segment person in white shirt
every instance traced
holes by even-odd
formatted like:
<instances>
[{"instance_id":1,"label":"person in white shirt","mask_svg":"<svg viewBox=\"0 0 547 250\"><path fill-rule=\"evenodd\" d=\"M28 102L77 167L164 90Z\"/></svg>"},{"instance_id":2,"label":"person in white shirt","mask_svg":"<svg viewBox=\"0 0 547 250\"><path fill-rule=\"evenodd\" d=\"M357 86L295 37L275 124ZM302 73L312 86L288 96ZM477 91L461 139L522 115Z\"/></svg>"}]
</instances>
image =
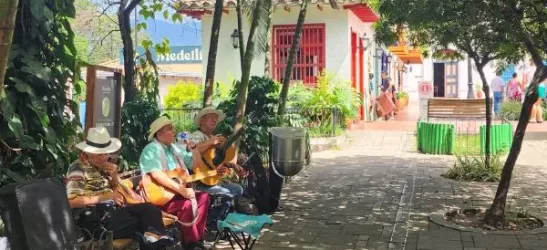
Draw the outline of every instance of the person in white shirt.
<instances>
[{"instance_id":1,"label":"person in white shirt","mask_svg":"<svg viewBox=\"0 0 547 250\"><path fill-rule=\"evenodd\" d=\"M503 101L504 94L505 90L505 84L503 80L500 75L501 75L500 72L496 72L496 75L492 80L490 85L494 96L494 112L496 116L499 114L500 109L500 105Z\"/></svg>"}]
</instances>

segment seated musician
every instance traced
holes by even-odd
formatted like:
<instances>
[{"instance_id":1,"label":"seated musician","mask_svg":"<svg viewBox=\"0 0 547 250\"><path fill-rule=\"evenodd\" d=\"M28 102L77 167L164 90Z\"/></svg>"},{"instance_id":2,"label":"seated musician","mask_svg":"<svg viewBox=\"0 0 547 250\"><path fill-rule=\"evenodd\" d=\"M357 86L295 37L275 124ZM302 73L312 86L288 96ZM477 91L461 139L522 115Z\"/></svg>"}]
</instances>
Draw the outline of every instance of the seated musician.
<instances>
[{"instance_id":1,"label":"seated musician","mask_svg":"<svg viewBox=\"0 0 547 250\"><path fill-rule=\"evenodd\" d=\"M102 203L114 201L120 206L113 210L109 219L103 222L108 230L113 231L113 239L132 238L137 231L143 234L149 242L167 245L172 244L173 240L168 236L163 223L161 210L149 203L129 204L123 204L123 199L118 192L115 192L116 188L120 188L120 180L116 165L108 161L109 157L120 149L121 143L117 138L111 138L107 130L103 127L89 128L86 141L80 143L75 146L82 151L78 160L72 163L67 172L67 182L66 186L70 207L83 210L77 222L78 226L85 229L91 234L100 232L94 232L101 218L90 216L86 208L95 207Z\"/></svg>"},{"instance_id":2,"label":"seated musician","mask_svg":"<svg viewBox=\"0 0 547 250\"><path fill-rule=\"evenodd\" d=\"M196 149L191 152L181 149L175 144L176 136L176 132L172 122L167 117L163 116L154 121L150 126L148 138L150 142L144 149L140 158L140 167L143 174L147 174L159 184L177 193L173 199L166 203L162 208L165 212L176 215L181 222L185 222L194 221L189 225L182 225L182 237L185 249L208 249L212 247L204 242L204 237L205 227L210 201L208 194L203 192L196 192L186 183L180 184L167 176L166 171L174 170L181 167L184 172L189 173L184 163L184 156L193 153L196 162L202 159ZM195 198L197 202L197 217L194 219L193 206L191 200Z\"/></svg>"},{"instance_id":3,"label":"seated musician","mask_svg":"<svg viewBox=\"0 0 547 250\"><path fill-rule=\"evenodd\" d=\"M193 143L196 143L196 149L202 154L211 147L218 146L226 142L226 137L215 135L213 133L217 126L218 122L222 121L225 117L224 113L211 107L206 107L197 114L194 119L194 123L198 129L191 135ZM229 181L225 179L223 179L220 184L213 186L209 186L201 182L196 185L196 189L205 191L212 194L227 194L235 197L243 195L243 189L241 185ZM221 172L225 172L225 168L233 168L238 176L244 177L247 173L243 168L235 163L237 159L232 159L231 162L219 167ZM187 160L186 157L187 163L192 162Z\"/></svg>"}]
</instances>

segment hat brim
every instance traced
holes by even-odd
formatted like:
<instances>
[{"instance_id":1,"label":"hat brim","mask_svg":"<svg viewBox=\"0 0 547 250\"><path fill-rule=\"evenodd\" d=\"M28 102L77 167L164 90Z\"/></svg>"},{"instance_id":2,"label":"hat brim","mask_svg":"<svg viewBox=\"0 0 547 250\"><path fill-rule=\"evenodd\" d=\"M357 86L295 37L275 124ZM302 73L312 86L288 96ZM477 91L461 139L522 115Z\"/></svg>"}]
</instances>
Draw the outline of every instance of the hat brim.
<instances>
[{"instance_id":1,"label":"hat brim","mask_svg":"<svg viewBox=\"0 0 547 250\"><path fill-rule=\"evenodd\" d=\"M107 147L103 148L99 148L88 145L85 141L77 144L76 147L84 152L94 154L107 154L117 152L121 147L121 142L119 139L115 138L111 138L111 144Z\"/></svg>"},{"instance_id":2,"label":"hat brim","mask_svg":"<svg viewBox=\"0 0 547 250\"><path fill-rule=\"evenodd\" d=\"M219 122L225 119L226 115L221 111L217 110L212 110L213 109L209 110L201 111L194 117L194 125L199 128L200 124L200 121L202 117L208 114L217 114L218 118L218 122Z\"/></svg>"},{"instance_id":3,"label":"hat brim","mask_svg":"<svg viewBox=\"0 0 547 250\"><path fill-rule=\"evenodd\" d=\"M148 137L148 141L152 141L154 139L154 135L160 130L164 127L171 124L174 124L174 122L170 120L165 120L165 122L161 123L156 129L149 131Z\"/></svg>"}]
</instances>

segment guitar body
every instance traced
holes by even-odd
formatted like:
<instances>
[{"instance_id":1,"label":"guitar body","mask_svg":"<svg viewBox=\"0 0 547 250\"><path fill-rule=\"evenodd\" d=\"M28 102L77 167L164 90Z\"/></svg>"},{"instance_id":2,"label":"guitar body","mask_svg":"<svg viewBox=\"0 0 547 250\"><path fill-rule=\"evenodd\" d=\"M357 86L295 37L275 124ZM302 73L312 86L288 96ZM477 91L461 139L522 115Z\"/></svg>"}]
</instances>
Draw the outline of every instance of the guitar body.
<instances>
[{"instance_id":1,"label":"guitar body","mask_svg":"<svg viewBox=\"0 0 547 250\"><path fill-rule=\"evenodd\" d=\"M144 194L146 201L158 206L162 206L169 202L178 193L164 187L150 176L149 174L144 174L142 177L142 183ZM165 172L169 178L175 181L180 184L193 182L205 178L216 175L216 170L208 171L203 172L188 176L186 172L180 168L176 168L175 170L167 171Z\"/></svg>"},{"instance_id":2,"label":"guitar body","mask_svg":"<svg viewBox=\"0 0 547 250\"><path fill-rule=\"evenodd\" d=\"M234 146L232 145L225 150L220 147L212 147L208 149L202 154L202 158L205 164L199 166L195 166L193 171L197 174L207 172L212 170L216 170L217 167L221 165L229 162L235 158L236 151ZM202 183L209 186L214 186L218 184L222 180L222 176L215 175L211 177L205 178L201 180Z\"/></svg>"},{"instance_id":3,"label":"guitar body","mask_svg":"<svg viewBox=\"0 0 547 250\"><path fill-rule=\"evenodd\" d=\"M172 200L176 193L164 187L150 176L149 174L145 174L142 179L143 189L147 201L153 204L158 206L162 206ZM184 179L187 175L186 172L179 168L174 169L176 170L167 171L165 172L170 179L172 179L182 185Z\"/></svg>"}]
</instances>

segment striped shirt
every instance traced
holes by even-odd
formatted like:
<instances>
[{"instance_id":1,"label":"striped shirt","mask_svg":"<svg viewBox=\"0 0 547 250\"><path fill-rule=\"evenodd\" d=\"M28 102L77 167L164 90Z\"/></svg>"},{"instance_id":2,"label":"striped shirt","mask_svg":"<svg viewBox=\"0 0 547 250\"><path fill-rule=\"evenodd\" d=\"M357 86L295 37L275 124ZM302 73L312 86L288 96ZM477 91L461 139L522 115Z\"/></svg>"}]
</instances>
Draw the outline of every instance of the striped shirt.
<instances>
[{"instance_id":1,"label":"striped shirt","mask_svg":"<svg viewBox=\"0 0 547 250\"><path fill-rule=\"evenodd\" d=\"M110 182L106 174L99 169L88 164L84 164L78 160L72 163L67 172L67 182L66 186L68 199L72 199L81 196L94 196L106 193L111 193L113 191L110 185Z\"/></svg>"}]
</instances>

